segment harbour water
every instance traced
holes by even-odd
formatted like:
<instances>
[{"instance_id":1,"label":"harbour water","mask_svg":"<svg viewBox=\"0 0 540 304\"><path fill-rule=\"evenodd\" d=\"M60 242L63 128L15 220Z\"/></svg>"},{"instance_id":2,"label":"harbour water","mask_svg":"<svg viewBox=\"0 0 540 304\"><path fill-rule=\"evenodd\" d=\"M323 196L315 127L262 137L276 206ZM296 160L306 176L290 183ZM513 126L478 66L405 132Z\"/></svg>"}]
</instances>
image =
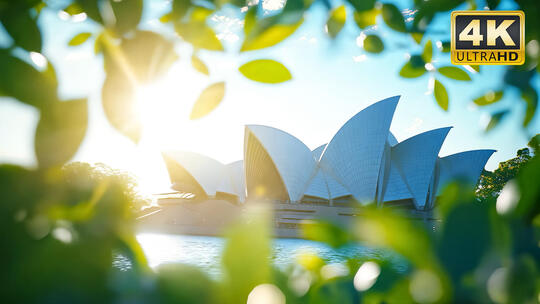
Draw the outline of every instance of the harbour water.
<instances>
[{"instance_id":1,"label":"harbour water","mask_svg":"<svg viewBox=\"0 0 540 304\"><path fill-rule=\"evenodd\" d=\"M225 239L219 237L150 233L141 233L136 236L143 249L152 269L166 263L183 263L197 266L213 276L218 276L221 272L221 256L225 243ZM325 244L308 240L279 238L273 240L273 262L279 269L284 269L291 265L301 253L312 253L316 254L328 263L343 263L348 259L359 259L382 258L390 261L399 270L405 270L405 262L400 257L387 251L365 247L360 245L352 245L337 249L333 249ZM115 262L116 267L123 268L130 268L120 257Z\"/></svg>"}]
</instances>

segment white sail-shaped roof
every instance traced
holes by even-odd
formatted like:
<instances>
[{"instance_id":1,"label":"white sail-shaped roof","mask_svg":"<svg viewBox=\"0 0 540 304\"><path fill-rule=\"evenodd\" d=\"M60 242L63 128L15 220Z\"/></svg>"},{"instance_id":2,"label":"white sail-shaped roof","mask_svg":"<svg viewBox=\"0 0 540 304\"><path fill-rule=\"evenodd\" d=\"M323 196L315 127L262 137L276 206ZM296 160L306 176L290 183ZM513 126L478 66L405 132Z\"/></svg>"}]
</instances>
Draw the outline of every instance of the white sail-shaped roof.
<instances>
[{"instance_id":1,"label":"white sail-shaped roof","mask_svg":"<svg viewBox=\"0 0 540 304\"><path fill-rule=\"evenodd\" d=\"M375 200L380 168L385 145L389 132L390 124L400 96L395 96L383 100L371 105L358 113L343 125L328 144L321 157L320 164L324 171L335 178L349 190L356 199L362 203L369 203Z\"/></svg>"},{"instance_id":2,"label":"white sail-shaped roof","mask_svg":"<svg viewBox=\"0 0 540 304\"><path fill-rule=\"evenodd\" d=\"M240 202L244 202L246 197L245 189L244 166L243 160L239 160L226 165L230 178L233 191L233 194L237 195Z\"/></svg>"},{"instance_id":3,"label":"white sail-shaped roof","mask_svg":"<svg viewBox=\"0 0 540 304\"><path fill-rule=\"evenodd\" d=\"M392 147L396 145L397 143L398 145L398 142L396 138L393 134L394 133L390 132L389 133L387 140L388 144Z\"/></svg>"},{"instance_id":4,"label":"white sail-shaped roof","mask_svg":"<svg viewBox=\"0 0 540 304\"><path fill-rule=\"evenodd\" d=\"M317 172L309 182L309 184L304 194L304 195L321 198L329 200L330 199L330 195L327 182L323 172L321 170L317 170Z\"/></svg>"},{"instance_id":5,"label":"white sail-shaped roof","mask_svg":"<svg viewBox=\"0 0 540 304\"><path fill-rule=\"evenodd\" d=\"M392 160L390 165L388 177L386 181L386 185L383 197L383 202L394 201L408 199L412 199L413 197L406 184L403 177L400 172L396 165L395 160Z\"/></svg>"},{"instance_id":6,"label":"white sail-shaped roof","mask_svg":"<svg viewBox=\"0 0 540 304\"><path fill-rule=\"evenodd\" d=\"M312 154L316 161L318 162L327 144L322 144L324 145L321 145L312 151Z\"/></svg>"},{"instance_id":7,"label":"white sail-shaped roof","mask_svg":"<svg viewBox=\"0 0 540 304\"><path fill-rule=\"evenodd\" d=\"M316 166L316 162L312 155L312 151L302 142L298 139L290 134L278 129L266 126L256 125L248 125L246 128L246 136L244 153L251 156L245 158L245 166L246 176L249 176L252 170L260 170L261 166L260 162L267 162L269 157L275 168L282 182L285 187L290 201L298 201L302 198L310 180L315 172ZM257 150L256 155L252 155L251 149ZM254 136L256 140L251 140L250 134ZM250 191L250 186L248 185L248 192Z\"/></svg>"},{"instance_id":8,"label":"white sail-shaped roof","mask_svg":"<svg viewBox=\"0 0 540 304\"><path fill-rule=\"evenodd\" d=\"M163 152L164 157L171 159L178 165L188 172L204 191L208 195L212 196L216 194L218 187L222 187L224 191L228 192L232 191L229 184L223 182L223 180L228 178L227 171L225 165L214 159L197 153L180 151ZM168 173L172 175L171 172Z\"/></svg>"},{"instance_id":9,"label":"white sail-shaped roof","mask_svg":"<svg viewBox=\"0 0 540 304\"><path fill-rule=\"evenodd\" d=\"M413 197L413 201L417 209L424 209L428 200L428 192L432 182L439 151L451 127L446 127L433 130L416 135L401 142L392 148L392 156L393 162L401 174L409 190Z\"/></svg>"},{"instance_id":10,"label":"white sail-shaped roof","mask_svg":"<svg viewBox=\"0 0 540 304\"><path fill-rule=\"evenodd\" d=\"M437 191L438 194L447 183L455 179L459 179L472 184L476 184L487 162L495 150L474 150L470 151L467 151L454 154L438 159L438 168Z\"/></svg>"}]
</instances>

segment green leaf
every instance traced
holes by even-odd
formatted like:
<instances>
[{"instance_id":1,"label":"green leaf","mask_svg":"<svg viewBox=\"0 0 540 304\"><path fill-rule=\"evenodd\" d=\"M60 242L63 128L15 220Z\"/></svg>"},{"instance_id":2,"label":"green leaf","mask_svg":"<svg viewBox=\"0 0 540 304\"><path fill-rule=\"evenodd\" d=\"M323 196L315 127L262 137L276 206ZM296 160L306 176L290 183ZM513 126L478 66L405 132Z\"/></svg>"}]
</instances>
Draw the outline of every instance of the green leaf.
<instances>
[{"instance_id":1,"label":"green leaf","mask_svg":"<svg viewBox=\"0 0 540 304\"><path fill-rule=\"evenodd\" d=\"M399 73L400 76L406 78L416 78L421 76L425 74L426 70L424 67L414 67L410 61L408 61L401 69Z\"/></svg>"},{"instance_id":2,"label":"green leaf","mask_svg":"<svg viewBox=\"0 0 540 304\"><path fill-rule=\"evenodd\" d=\"M73 16L84 12L84 11L81 6L74 2L75 3L72 3L62 10L64 11L70 15Z\"/></svg>"},{"instance_id":3,"label":"green leaf","mask_svg":"<svg viewBox=\"0 0 540 304\"><path fill-rule=\"evenodd\" d=\"M500 1L501 0L486 0L487 6L488 6L490 10L494 10L499 5Z\"/></svg>"},{"instance_id":4,"label":"green leaf","mask_svg":"<svg viewBox=\"0 0 540 304\"><path fill-rule=\"evenodd\" d=\"M376 23L376 18L380 12L379 10L374 8L374 9L367 10L363 11L355 11L354 14L354 18L355 22L359 28L363 29L369 26L375 25Z\"/></svg>"},{"instance_id":5,"label":"green leaf","mask_svg":"<svg viewBox=\"0 0 540 304\"><path fill-rule=\"evenodd\" d=\"M347 0L354 8L357 12L362 12L368 10L373 9L376 1L374 0Z\"/></svg>"},{"instance_id":6,"label":"green leaf","mask_svg":"<svg viewBox=\"0 0 540 304\"><path fill-rule=\"evenodd\" d=\"M82 44L88 40L91 36L93 34L86 32L82 33L80 33L75 36L69 41L68 45L71 46L77 46Z\"/></svg>"},{"instance_id":7,"label":"green leaf","mask_svg":"<svg viewBox=\"0 0 540 304\"><path fill-rule=\"evenodd\" d=\"M492 104L498 101L503 97L504 91L500 91L492 92L494 91L490 91L485 94L485 95L475 98L473 101L476 105L483 106Z\"/></svg>"},{"instance_id":8,"label":"green leaf","mask_svg":"<svg viewBox=\"0 0 540 304\"><path fill-rule=\"evenodd\" d=\"M268 59L261 59L257 60L254 60L244 64L238 70L247 78L258 82L267 83L271 83L271 84L284 82L292 79L292 76L288 69L282 64L276 61Z\"/></svg>"},{"instance_id":9,"label":"green leaf","mask_svg":"<svg viewBox=\"0 0 540 304\"><path fill-rule=\"evenodd\" d=\"M330 16L327 21L326 26L327 26L328 34L333 38L335 38L339 33L343 27L346 21L346 10L344 5L341 5L330 12Z\"/></svg>"},{"instance_id":10,"label":"green leaf","mask_svg":"<svg viewBox=\"0 0 540 304\"><path fill-rule=\"evenodd\" d=\"M396 6L392 4L383 4L382 11L382 13L383 19L388 26L393 29L399 32L406 32L406 28L404 19L402 14Z\"/></svg>"},{"instance_id":11,"label":"green leaf","mask_svg":"<svg viewBox=\"0 0 540 304\"><path fill-rule=\"evenodd\" d=\"M225 82L219 82L211 85L204 89L195 103L192 109L190 116L190 120L198 119L207 115L212 111L219 105L223 98L225 93Z\"/></svg>"},{"instance_id":12,"label":"green leaf","mask_svg":"<svg viewBox=\"0 0 540 304\"><path fill-rule=\"evenodd\" d=\"M52 65L44 72L39 71L29 64L0 50L0 90L4 95L12 97L20 101L38 108L42 108L46 107L51 103L57 100L57 86L56 77Z\"/></svg>"},{"instance_id":13,"label":"green leaf","mask_svg":"<svg viewBox=\"0 0 540 304\"><path fill-rule=\"evenodd\" d=\"M449 41L445 41L443 42L442 43L442 52L447 53L451 51L451 43Z\"/></svg>"},{"instance_id":14,"label":"green leaf","mask_svg":"<svg viewBox=\"0 0 540 304\"><path fill-rule=\"evenodd\" d=\"M410 34L414 41L418 44L420 44L423 38L424 34L425 33L417 32L411 32L411 34Z\"/></svg>"},{"instance_id":15,"label":"green leaf","mask_svg":"<svg viewBox=\"0 0 540 304\"><path fill-rule=\"evenodd\" d=\"M367 35L363 42L363 46L364 50L370 53L379 53L383 51L384 49L384 44L382 40L376 35Z\"/></svg>"},{"instance_id":16,"label":"green leaf","mask_svg":"<svg viewBox=\"0 0 540 304\"><path fill-rule=\"evenodd\" d=\"M171 66L178 58L174 48L174 44L170 41L166 39L161 35L150 31L138 31L128 39L122 39L120 47L123 54L110 54L116 59L112 62L107 60L108 63L121 64L115 68L125 68L120 61L124 60L129 65L128 69L132 75L128 75L128 77L135 77L138 81L143 83L152 81L166 74Z\"/></svg>"},{"instance_id":17,"label":"green leaf","mask_svg":"<svg viewBox=\"0 0 540 304\"><path fill-rule=\"evenodd\" d=\"M447 92L445 88L439 81L435 79L434 88L434 95L436 100L438 104L444 111L448 111L448 105L449 101Z\"/></svg>"},{"instance_id":18,"label":"green leaf","mask_svg":"<svg viewBox=\"0 0 540 304\"><path fill-rule=\"evenodd\" d=\"M343 246L347 244L353 239L346 229L334 223L327 221L315 221L317 222L302 224L301 229L302 235L307 239L322 242L327 244L334 248L338 248Z\"/></svg>"},{"instance_id":19,"label":"green leaf","mask_svg":"<svg viewBox=\"0 0 540 304\"><path fill-rule=\"evenodd\" d=\"M140 139L142 131L142 125L138 114L135 108L135 88L127 76L118 71L113 72L109 72L104 82L102 89L102 105L106 116L111 125L123 135L131 139L134 143L138 143Z\"/></svg>"},{"instance_id":20,"label":"green leaf","mask_svg":"<svg viewBox=\"0 0 540 304\"><path fill-rule=\"evenodd\" d=\"M191 1L189 0L173 0L172 7L172 13L176 19L179 19L183 17L187 12L191 5Z\"/></svg>"},{"instance_id":21,"label":"green leaf","mask_svg":"<svg viewBox=\"0 0 540 304\"><path fill-rule=\"evenodd\" d=\"M485 132L489 132L499 124L509 112L509 110L502 110L491 115L490 119L487 125L486 124Z\"/></svg>"},{"instance_id":22,"label":"green leaf","mask_svg":"<svg viewBox=\"0 0 540 304\"><path fill-rule=\"evenodd\" d=\"M0 16L0 20L4 26L5 29L13 39L16 45L19 46L28 51L41 52L42 42L41 34L35 19L31 16L29 10L17 9L15 5L9 7Z\"/></svg>"},{"instance_id":23,"label":"green leaf","mask_svg":"<svg viewBox=\"0 0 540 304\"><path fill-rule=\"evenodd\" d=\"M431 40L428 40L425 45L421 56L424 62L427 63L431 62L432 60L433 49Z\"/></svg>"},{"instance_id":24,"label":"green leaf","mask_svg":"<svg viewBox=\"0 0 540 304\"><path fill-rule=\"evenodd\" d=\"M172 21L173 19L173 14L170 12L171 13L167 13L161 16L159 19L161 23L168 23Z\"/></svg>"},{"instance_id":25,"label":"green leaf","mask_svg":"<svg viewBox=\"0 0 540 304\"><path fill-rule=\"evenodd\" d=\"M175 27L177 33L186 41L192 44L196 48L205 49L215 51L223 51L224 49L221 43L217 37L214 31L203 22L198 21L194 22L190 22L186 23L178 23Z\"/></svg>"},{"instance_id":26,"label":"green leaf","mask_svg":"<svg viewBox=\"0 0 540 304\"><path fill-rule=\"evenodd\" d=\"M113 10L115 17L115 29L118 33L123 34L135 30L140 21L142 15L143 7L143 0L125 0L123 1L110 1L111 6Z\"/></svg>"},{"instance_id":27,"label":"green leaf","mask_svg":"<svg viewBox=\"0 0 540 304\"><path fill-rule=\"evenodd\" d=\"M101 24L103 24L103 21L101 17L98 1L92 0L75 0L75 1L82 10L83 11L88 15L88 17Z\"/></svg>"},{"instance_id":28,"label":"green leaf","mask_svg":"<svg viewBox=\"0 0 540 304\"><path fill-rule=\"evenodd\" d=\"M232 226L226 233L226 243L223 250L222 261L224 276L223 285L224 295L219 302L224 303L247 303L248 294L252 291L255 286L264 283L272 282L272 275L270 262L272 250L271 245L271 216L268 209L261 206L252 206L246 210L249 221L243 221Z\"/></svg>"},{"instance_id":29,"label":"green leaf","mask_svg":"<svg viewBox=\"0 0 540 304\"><path fill-rule=\"evenodd\" d=\"M194 68L201 73L207 75L209 75L209 71L205 63L199 58L195 55L192 55L191 59L191 63L193 67Z\"/></svg>"},{"instance_id":30,"label":"green leaf","mask_svg":"<svg viewBox=\"0 0 540 304\"><path fill-rule=\"evenodd\" d=\"M257 17L258 5L254 5L254 6L249 7L244 19L244 26L243 31L244 29L244 35L247 37L252 30L256 24L257 20Z\"/></svg>"},{"instance_id":31,"label":"green leaf","mask_svg":"<svg viewBox=\"0 0 540 304\"><path fill-rule=\"evenodd\" d=\"M80 99L63 102L56 102L47 108L42 110L40 120L37 127L35 137L35 150L37 159L40 167L45 168L62 165L73 157L77 151L86 133L88 120L87 99Z\"/></svg>"},{"instance_id":32,"label":"green leaf","mask_svg":"<svg viewBox=\"0 0 540 304\"><path fill-rule=\"evenodd\" d=\"M304 19L300 19L298 22L291 24L284 24L276 23L278 19L270 17L259 21L254 25L249 34L245 38L240 50L241 52L261 49L276 45L287 38L296 31L296 30L302 23Z\"/></svg>"},{"instance_id":33,"label":"green leaf","mask_svg":"<svg viewBox=\"0 0 540 304\"><path fill-rule=\"evenodd\" d=\"M446 67L441 67L437 69L438 72L443 75L449 78L461 81L470 81L471 79L467 72L460 68L453 66L444 66Z\"/></svg>"},{"instance_id":34,"label":"green leaf","mask_svg":"<svg viewBox=\"0 0 540 304\"><path fill-rule=\"evenodd\" d=\"M537 109L538 103L538 94L534 88L530 87L529 88L523 91L522 91L521 95L522 99L526 102L526 109L523 121L523 127L527 127L532 120L535 115Z\"/></svg>"},{"instance_id":35,"label":"green leaf","mask_svg":"<svg viewBox=\"0 0 540 304\"><path fill-rule=\"evenodd\" d=\"M480 72L480 66L478 65L468 65L478 73Z\"/></svg>"}]
</instances>

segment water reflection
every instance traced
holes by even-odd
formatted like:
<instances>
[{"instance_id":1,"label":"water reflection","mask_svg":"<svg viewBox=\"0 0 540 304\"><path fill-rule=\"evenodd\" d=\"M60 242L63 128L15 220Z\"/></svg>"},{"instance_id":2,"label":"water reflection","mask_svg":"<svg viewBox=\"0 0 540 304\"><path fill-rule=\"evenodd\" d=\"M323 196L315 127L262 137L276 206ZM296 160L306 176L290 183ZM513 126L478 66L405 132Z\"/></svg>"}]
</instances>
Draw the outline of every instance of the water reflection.
<instances>
[{"instance_id":1,"label":"water reflection","mask_svg":"<svg viewBox=\"0 0 540 304\"><path fill-rule=\"evenodd\" d=\"M145 233L137 234L137 239L141 245L147 257L150 266L154 268L164 263L183 263L193 265L203 269L213 276L220 274L220 267L221 255L225 242L224 238L216 237ZM298 255L307 252L316 254L328 263L342 263L351 258L365 259L370 258L379 258L392 261L397 270L404 271L406 267L405 262L397 256L389 252L356 245L347 246L336 250L324 244L308 240L294 239L273 239L273 262L279 268L284 269L293 263ZM123 269L130 269L129 261L120 256L115 259L114 266Z\"/></svg>"}]
</instances>

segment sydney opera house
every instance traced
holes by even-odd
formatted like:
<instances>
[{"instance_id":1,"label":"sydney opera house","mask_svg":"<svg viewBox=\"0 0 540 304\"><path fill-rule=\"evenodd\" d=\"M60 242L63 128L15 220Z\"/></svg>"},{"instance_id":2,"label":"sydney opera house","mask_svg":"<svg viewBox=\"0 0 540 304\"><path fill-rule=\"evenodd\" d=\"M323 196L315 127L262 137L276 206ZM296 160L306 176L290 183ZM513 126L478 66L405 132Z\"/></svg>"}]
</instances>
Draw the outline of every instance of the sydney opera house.
<instances>
[{"instance_id":1,"label":"sydney opera house","mask_svg":"<svg viewBox=\"0 0 540 304\"><path fill-rule=\"evenodd\" d=\"M441 190L448 181L458 178L475 184L494 150L479 150L467 151L439 158L439 151L452 127L441 128L418 134L399 143L390 131L390 126L400 96L394 96L375 103L351 117L327 143L311 150L299 139L284 131L269 126L249 125L245 126L244 145L244 159L228 164L223 164L209 157L189 152L163 152L164 157L174 189L182 193L191 193L194 197L204 200L226 200L238 205L247 204L254 200L264 200L291 206L322 206L340 208L354 205L358 206L373 203L379 206L390 206L421 211L432 209Z\"/></svg>"}]
</instances>

